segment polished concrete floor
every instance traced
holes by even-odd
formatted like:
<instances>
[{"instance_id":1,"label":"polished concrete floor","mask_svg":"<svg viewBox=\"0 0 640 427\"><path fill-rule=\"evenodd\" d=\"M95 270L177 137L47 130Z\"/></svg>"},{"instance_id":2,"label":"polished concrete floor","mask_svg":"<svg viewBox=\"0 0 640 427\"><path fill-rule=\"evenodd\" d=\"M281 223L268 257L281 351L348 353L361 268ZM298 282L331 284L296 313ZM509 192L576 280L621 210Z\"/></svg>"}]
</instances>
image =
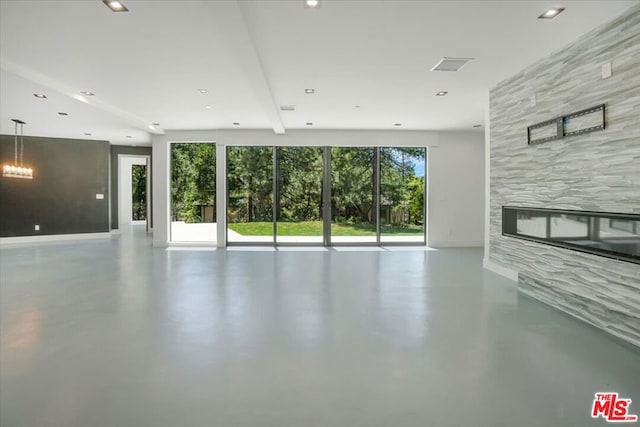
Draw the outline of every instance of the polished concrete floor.
<instances>
[{"instance_id":1,"label":"polished concrete floor","mask_svg":"<svg viewBox=\"0 0 640 427\"><path fill-rule=\"evenodd\" d=\"M216 250L152 249L148 237L136 232L107 240L5 248L0 251L1 282L0 424L4 427L76 427L301 426L566 427L603 426L606 421L589 417L594 392L614 391L634 400L630 411L640 415L640 353L593 329L536 302L518 296L514 283L482 269L480 249L451 249L441 250L354 248L327 250L310 248L273 250L268 248Z\"/></svg>"}]
</instances>

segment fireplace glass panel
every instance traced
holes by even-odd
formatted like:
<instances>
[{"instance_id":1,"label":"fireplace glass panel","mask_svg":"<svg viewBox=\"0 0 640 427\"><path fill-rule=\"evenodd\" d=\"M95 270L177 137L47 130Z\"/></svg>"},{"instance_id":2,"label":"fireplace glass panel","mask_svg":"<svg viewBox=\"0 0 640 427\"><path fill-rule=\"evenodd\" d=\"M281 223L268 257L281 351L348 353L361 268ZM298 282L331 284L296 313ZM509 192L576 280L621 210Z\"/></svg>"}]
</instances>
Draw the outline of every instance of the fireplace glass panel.
<instances>
[{"instance_id":1,"label":"fireplace glass panel","mask_svg":"<svg viewBox=\"0 0 640 427\"><path fill-rule=\"evenodd\" d=\"M503 215L502 219L503 235L525 239L547 244L631 262L640 263L640 215L613 213L531 208L503 207Z\"/></svg>"},{"instance_id":2,"label":"fireplace glass panel","mask_svg":"<svg viewBox=\"0 0 640 427\"><path fill-rule=\"evenodd\" d=\"M577 215L557 214L550 214L550 230L551 238L570 239L583 239L588 238L589 226L589 217Z\"/></svg>"}]
</instances>

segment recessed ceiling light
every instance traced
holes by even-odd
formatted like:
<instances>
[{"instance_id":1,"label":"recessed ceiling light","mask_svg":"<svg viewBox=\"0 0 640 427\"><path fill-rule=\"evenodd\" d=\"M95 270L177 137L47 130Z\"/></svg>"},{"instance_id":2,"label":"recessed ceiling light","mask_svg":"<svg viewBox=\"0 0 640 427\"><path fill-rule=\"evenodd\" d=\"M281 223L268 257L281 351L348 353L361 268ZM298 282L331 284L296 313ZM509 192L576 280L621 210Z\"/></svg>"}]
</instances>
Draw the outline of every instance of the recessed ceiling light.
<instances>
[{"instance_id":1,"label":"recessed ceiling light","mask_svg":"<svg viewBox=\"0 0 640 427\"><path fill-rule=\"evenodd\" d=\"M58 112L59 115L64 116L68 116L68 113L64 112Z\"/></svg>"},{"instance_id":2,"label":"recessed ceiling light","mask_svg":"<svg viewBox=\"0 0 640 427\"><path fill-rule=\"evenodd\" d=\"M160 126L160 123L155 122L153 123L151 124L155 126Z\"/></svg>"},{"instance_id":3,"label":"recessed ceiling light","mask_svg":"<svg viewBox=\"0 0 640 427\"><path fill-rule=\"evenodd\" d=\"M206 109L210 109L213 107L210 105L206 105L205 107Z\"/></svg>"},{"instance_id":4,"label":"recessed ceiling light","mask_svg":"<svg viewBox=\"0 0 640 427\"><path fill-rule=\"evenodd\" d=\"M294 105L281 105L280 108L281 111L295 111L296 106Z\"/></svg>"},{"instance_id":5,"label":"recessed ceiling light","mask_svg":"<svg viewBox=\"0 0 640 427\"><path fill-rule=\"evenodd\" d=\"M444 96L448 94L448 92L446 91L441 91L437 93L436 92L436 96Z\"/></svg>"},{"instance_id":6,"label":"recessed ceiling light","mask_svg":"<svg viewBox=\"0 0 640 427\"><path fill-rule=\"evenodd\" d=\"M306 124L307 126L311 126L314 124L311 122L307 122Z\"/></svg>"},{"instance_id":7,"label":"recessed ceiling light","mask_svg":"<svg viewBox=\"0 0 640 427\"><path fill-rule=\"evenodd\" d=\"M82 94L86 96L94 96L95 94L89 91L81 91Z\"/></svg>"},{"instance_id":8,"label":"recessed ceiling light","mask_svg":"<svg viewBox=\"0 0 640 427\"><path fill-rule=\"evenodd\" d=\"M202 89L197 89L198 92L202 94L207 94L208 92L208 90L206 89L200 88Z\"/></svg>"},{"instance_id":9,"label":"recessed ceiling light","mask_svg":"<svg viewBox=\"0 0 640 427\"><path fill-rule=\"evenodd\" d=\"M306 90L305 88L305 94L313 94L315 93L315 89L311 88L307 88Z\"/></svg>"},{"instance_id":10,"label":"recessed ceiling light","mask_svg":"<svg viewBox=\"0 0 640 427\"><path fill-rule=\"evenodd\" d=\"M83 134L86 136L90 136L93 134L86 132Z\"/></svg>"},{"instance_id":11,"label":"recessed ceiling light","mask_svg":"<svg viewBox=\"0 0 640 427\"><path fill-rule=\"evenodd\" d=\"M107 5L113 12L126 12L129 10L118 0L103 0L103 3Z\"/></svg>"},{"instance_id":12,"label":"recessed ceiling light","mask_svg":"<svg viewBox=\"0 0 640 427\"><path fill-rule=\"evenodd\" d=\"M35 93L33 94L36 98L45 99L48 97L44 94Z\"/></svg>"},{"instance_id":13,"label":"recessed ceiling light","mask_svg":"<svg viewBox=\"0 0 640 427\"><path fill-rule=\"evenodd\" d=\"M72 97L73 98L79 101L84 103L88 103L88 101L83 95L77 94L73 94Z\"/></svg>"},{"instance_id":14,"label":"recessed ceiling light","mask_svg":"<svg viewBox=\"0 0 640 427\"><path fill-rule=\"evenodd\" d=\"M126 135L126 138L132 138L132 136L130 135Z\"/></svg>"},{"instance_id":15,"label":"recessed ceiling light","mask_svg":"<svg viewBox=\"0 0 640 427\"><path fill-rule=\"evenodd\" d=\"M157 130L156 129L154 125L148 125L148 128L153 131Z\"/></svg>"},{"instance_id":16,"label":"recessed ceiling light","mask_svg":"<svg viewBox=\"0 0 640 427\"><path fill-rule=\"evenodd\" d=\"M472 126L475 128L479 128L483 126L481 124L477 124Z\"/></svg>"},{"instance_id":17,"label":"recessed ceiling light","mask_svg":"<svg viewBox=\"0 0 640 427\"><path fill-rule=\"evenodd\" d=\"M318 9L320 6L320 1L318 0L304 0L304 7L310 9Z\"/></svg>"},{"instance_id":18,"label":"recessed ceiling light","mask_svg":"<svg viewBox=\"0 0 640 427\"><path fill-rule=\"evenodd\" d=\"M551 19L555 17L563 11L565 10L564 8L560 7L556 8L552 8L546 11L537 18L540 19Z\"/></svg>"},{"instance_id":19,"label":"recessed ceiling light","mask_svg":"<svg viewBox=\"0 0 640 427\"><path fill-rule=\"evenodd\" d=\"M394 123L394 126L400 126L403 124L399 123Z\"/></svg>"},{"instance_id":20,"label":"recessed ceiling light","mask_svg":"<svg viewBox=\"0 0 640 427\"><path fill-rule=\"evenodd\" d=\"M359 105L355 105L354 108L361 108L361 106Z\"/></svg>"},{"instance_id":21,"label":"recessed ceiling light","mask_svg":"<svg viewBox=\"0 0 640 427\"><path fill-rule=\"evenodd\" d=\"M241 124L238 122L233 122L234 127L235 126L239 126Z\"/></svg>"}]
</instances>

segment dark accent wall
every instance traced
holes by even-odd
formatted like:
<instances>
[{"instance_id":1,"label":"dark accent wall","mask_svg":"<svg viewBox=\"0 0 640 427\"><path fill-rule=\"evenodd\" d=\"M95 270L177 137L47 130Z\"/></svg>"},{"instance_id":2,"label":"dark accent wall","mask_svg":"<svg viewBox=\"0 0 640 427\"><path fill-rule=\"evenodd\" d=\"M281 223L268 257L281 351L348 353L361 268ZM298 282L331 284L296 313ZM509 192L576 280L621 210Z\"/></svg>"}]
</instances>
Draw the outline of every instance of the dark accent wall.
<instances>
[{"instance_id":1,"label":"dark accent wall","mask_svg":"<svg viewBox=\"0 0 640 427\"><path fill-rule=\"evenodd\" d=\"M147 155L151 157L152 151L152 147L139 147L127 146L111 145L111 192L112 196L111 201L111 229L119 229L118 204L118 182L119 178L118 163L118 155L122 154L127 155ZM148 213L150 220L150 226L153 227L152 203L148 208ZM148 177L151 181L151 176Z\"/></svg>"},{"instance_id":2,"label":"dark accent wall","mask_svg":"<svg viewBox=\"0 0 640 427\"><path fill-rule=\"evenodd\" d=\"M0 237L109 232L109 192L108 184L109 142L101 141L32 137L24 136L24 165L34 169L34 180L0 177ZM0 135L0 164L13 164L14 156L14 135ZM96 194L104 194L104 199L96 199ZM39 232L33 228L36 224L40 226Z\"/></svg>"}]
</instances>

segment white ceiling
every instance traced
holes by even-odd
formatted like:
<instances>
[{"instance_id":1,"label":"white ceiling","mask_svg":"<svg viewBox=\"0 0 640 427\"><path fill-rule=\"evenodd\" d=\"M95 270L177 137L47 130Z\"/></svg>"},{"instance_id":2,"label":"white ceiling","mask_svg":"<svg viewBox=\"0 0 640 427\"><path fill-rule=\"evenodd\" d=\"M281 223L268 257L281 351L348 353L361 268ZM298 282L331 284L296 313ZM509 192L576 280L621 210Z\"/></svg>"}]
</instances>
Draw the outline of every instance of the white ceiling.
<instances>
[{"instance_id":1,"label":"white ceiling","mask_svg":"<svg viewBox=\"0 0 640 427\"><path fill-rule=\"evenodd\" d=\"M99 0L65 1L19 1L0 1L0 132L13 133L12 117L26 121L26 135L103 139L126 144L150 143L149 123L160 122L160 131L172 129L272 129L279 134L289 129L398 129L393 123L402 123L401 129L438 130L471 130L474 124L483 123L489 88L601 24L618 16L638 1L562 1L565 11L552 21L536 18L556 1L405 1L323 0L319 10L304 9L302 0L278 1L124 1L129 13L113 13ZM443 56L476 57L457 73L428 71ZM97 94L83 102L72 98L85 89ZM295 112L279 111L280 104L296 105ZM36 99L32 93L46 93L46 100ZM434 97L441 89L450 92L446 97ZM314 88L316 93L308 96L303 89ZM197 93L198 88L208 88L209 94Z\"/></svg>"}]
</instances>

